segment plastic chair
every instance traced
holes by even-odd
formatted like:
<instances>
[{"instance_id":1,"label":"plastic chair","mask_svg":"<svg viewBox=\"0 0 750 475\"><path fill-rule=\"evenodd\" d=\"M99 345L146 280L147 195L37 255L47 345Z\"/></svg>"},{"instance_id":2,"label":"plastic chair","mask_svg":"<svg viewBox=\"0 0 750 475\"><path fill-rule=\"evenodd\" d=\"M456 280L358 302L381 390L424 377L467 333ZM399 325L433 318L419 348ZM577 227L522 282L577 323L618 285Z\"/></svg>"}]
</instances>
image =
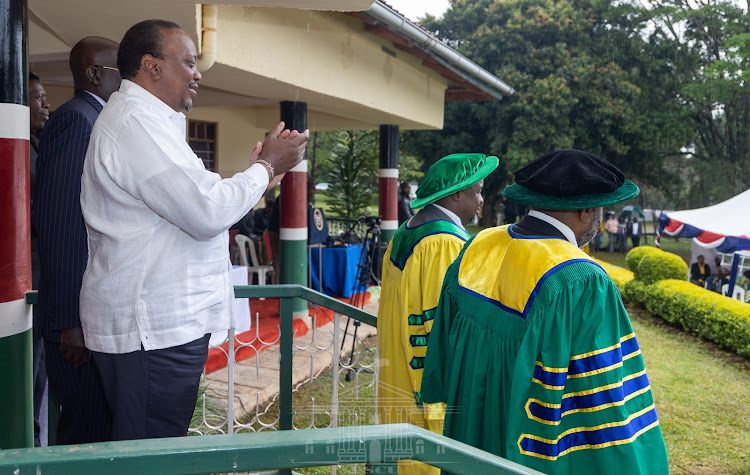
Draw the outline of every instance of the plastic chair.
<instances>
[{"instance_id":1,"label":"plastic chair","mask_svg":"<svg viewBox=\"0 0 750 475\"><path fill-rule=\"evenodd\" d=\"M260 265L255 251L255 247L250 238L241 234L235 235L235 241L239 247L240 255L240 261L241 265L247 267L248 271L248 281L251 285L253 281L253 275L257 276L258 285L266 285L266 279L268 275L273 276L274 270L272 266L266 266ZM250 259L248 261L248 249Z\"/></svg>"},{"instance_id":2,"label":"plastic chair","mask_svg":"<svg viewBox=\"0 0 750 475\"><path fill-rule=\"evenodd\" d=\"M745 291L741 286L737 285L735 285L732 298L738 300L742 302L745 302L745 295L746 295Z\"/></svg>"}]
</instances>

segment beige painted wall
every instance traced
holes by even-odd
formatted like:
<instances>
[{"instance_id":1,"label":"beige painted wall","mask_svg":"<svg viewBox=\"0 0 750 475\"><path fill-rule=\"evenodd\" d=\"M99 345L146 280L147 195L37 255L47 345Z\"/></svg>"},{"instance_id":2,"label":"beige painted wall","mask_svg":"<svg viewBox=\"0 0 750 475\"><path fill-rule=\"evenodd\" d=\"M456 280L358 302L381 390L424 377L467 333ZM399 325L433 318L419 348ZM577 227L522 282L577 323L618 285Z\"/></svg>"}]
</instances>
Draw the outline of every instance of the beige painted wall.
<instances>
[{"instance_id":1,"label":"beige painted wall","mask_svg":"<svg viewBox=\"0 0 750 475\"><path fill-rule=\"evenodd\" d=\"M419 59L395 49L391 43L365 32L360 21L339 13L235 6L219 6L217 62L274 81L266 86L262 80L248 84L245 94L280 100L306 101L314 108L316 104L325 104L325 110L329 113L368 122L368 111L372 111L375 126L382 123L383 113L422 124L427 127L442 128L446 80L434 71L422 66ZM242 84L233 84L228 89L242 88Z\"/></svg>"},{"instance_id":2,"label":"beige painted wall","mask_svg":"<svg viewBox=\"0 0 750 475\"><path fill-rule=\"evenodd\" d=\"M203 107L194 109L186 116L191 119L218 123L217 140L218 171L222 177L228 177L246 169L251 152L256 143L263 140L268 131L255 127L255 113L251 107Z\"/></svg>"},{"instance_id":3,"label":"beige painted wall","mask_svg":"<svg viewBox=\"0 0 750 475\"><path fill-rule=\"evenodd\" d=\"M194 109L191 113L187 114L188 119L200 120L218 123L218 142L217 149L219 173L224 178L246 169L250 153L257 141L263 141L268 130L256 127L256 111L250 107L203 107ZM43 82L52 111L73 97L73 88ZM276 116L280 114L277 107Z\"/></svg>"}]
</instances>

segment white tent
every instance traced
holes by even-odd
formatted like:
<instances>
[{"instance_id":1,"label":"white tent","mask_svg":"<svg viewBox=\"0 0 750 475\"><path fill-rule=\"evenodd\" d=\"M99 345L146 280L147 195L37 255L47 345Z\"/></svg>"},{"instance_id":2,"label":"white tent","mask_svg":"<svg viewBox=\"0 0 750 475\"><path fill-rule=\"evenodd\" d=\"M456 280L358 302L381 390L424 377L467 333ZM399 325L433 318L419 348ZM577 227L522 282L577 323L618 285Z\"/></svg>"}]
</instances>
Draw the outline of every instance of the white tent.
<instances>
[{"instance_id":1,"label":"white tent","mask_svg":"<svg viewBox=\"0 0 750 475\"><path fill-rule=\"evenodd\" d=\"M708 207L688 210L669 212L668 217L672 220L690 225L696 228L725 236L742 236L746 238L750 236L750 222L747 218L750 214L750 189L723 202Z\"/></svg>"},{"instance_id":2,"label":"white tent","mask_svg":"<svg viewBox=\"0 0 750 475\"><path fill-rule=\"evenodd\" d=\"M693 254L696 254L696 245L714 252L734 253L729 291L731 295L737 273L750 255L750 223L747 217L750 212L750 189L730 199L712 206L692 210L676 211L661 214L657 245L662 234L682 237L693 238Z\"/></svg>"}]
</instances>

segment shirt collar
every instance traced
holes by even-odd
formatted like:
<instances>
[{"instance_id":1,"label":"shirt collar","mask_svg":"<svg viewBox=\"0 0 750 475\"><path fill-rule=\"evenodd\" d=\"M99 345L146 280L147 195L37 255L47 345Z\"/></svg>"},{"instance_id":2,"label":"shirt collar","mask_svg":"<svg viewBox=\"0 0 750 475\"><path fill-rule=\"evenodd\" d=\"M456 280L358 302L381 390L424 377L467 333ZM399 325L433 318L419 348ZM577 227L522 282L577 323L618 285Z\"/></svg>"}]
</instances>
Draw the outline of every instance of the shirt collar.
<instances>
[{"instance_id":1,"label":"shirt collar","mask_svg":"<svg viewBox=\"0 0 750 475\"><path fill-rule=\"evenodd\" d=\"M459 217L453 212L441 206L434 203L432 204L444 213L457 225L462 229L466 230L465 229Z\"/></svg>"},{"instance_id":2,"label":"shirt collar","mask_svg":"<svg viewBox=\"0 0 750 475\"><path fill-rule=\"evenodd\" d=\"M106 102L101 98L95 94L87 90L85 90L83 91L89 94L98 101L103 108L106 104Z\"/></svg>"},{"instance_id":3,"label":"shirt collar","mask_svg":"<svg viewBox=\"0 0 750 475\"><path fill-rule=\"evenodd\" d=\"M561 232L566 238L570 242L575 246L578 247L577 241L575 235L571 229L566 225L557 219L543 213L535 210L530 210L528 215L544 221L553 226Z\"/></svg>"},{"instance_id":4,"label":"shirt collar","mask_svg":"<svg viewBox=\"0 0 750 475\"><path fill-rule=\"evenodd\" d=\"M159 114L168 119L184 134L186 130L186 120L185 115L181 112L177 112L157 97L136 83L123 78L119 91L126 95L136 97L142 100L156 109Z\"/></svg>"}]
</instances>

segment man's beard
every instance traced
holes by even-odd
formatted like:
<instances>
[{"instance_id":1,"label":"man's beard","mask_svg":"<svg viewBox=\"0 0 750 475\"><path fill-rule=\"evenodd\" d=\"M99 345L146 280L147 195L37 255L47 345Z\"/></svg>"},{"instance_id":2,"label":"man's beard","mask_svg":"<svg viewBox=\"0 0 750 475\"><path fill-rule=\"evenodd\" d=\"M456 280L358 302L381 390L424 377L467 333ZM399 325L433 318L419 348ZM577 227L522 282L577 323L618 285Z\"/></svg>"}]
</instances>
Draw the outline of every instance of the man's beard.
<instances>
[{"instance_id":1,"label":"man's beard","mask_svg":"<svg viewBox=\"0 0 750 475\"><path fill-rule=\"evenodd\" d=\"M602 212L597 212L596 218L595 218L590 225L581 235L577 237L577 244L579 248L583 247L591 241L596 235L599 230L601 224L602 218Z\"/></svg>"},{"instance_id":2,"label":"man's beard","mask_svg":"<svg viewBox=\"0 0 750 475\"><path fill-rule=\"evenodd\" d=\"M477 212L467 224L468 225L476 225L478 224L479 216Z\"/></svg>"}]
</instances>

